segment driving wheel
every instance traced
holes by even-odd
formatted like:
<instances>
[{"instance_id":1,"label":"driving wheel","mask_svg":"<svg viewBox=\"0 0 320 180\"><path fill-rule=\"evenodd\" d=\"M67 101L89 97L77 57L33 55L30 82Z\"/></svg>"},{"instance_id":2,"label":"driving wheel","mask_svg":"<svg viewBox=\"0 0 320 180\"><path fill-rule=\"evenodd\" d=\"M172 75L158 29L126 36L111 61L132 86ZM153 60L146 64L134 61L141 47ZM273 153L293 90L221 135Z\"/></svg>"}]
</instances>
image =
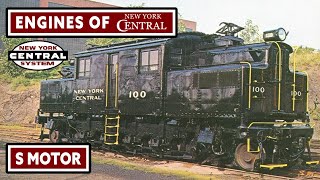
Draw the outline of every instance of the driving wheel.
<instances>
[{"instance_id":1,"label":"driving wheel","mask_svg":"<svg viewBox=\"0 0 320 180\"><path fill-rule=\"evenodd\" d=\"M55 130L51 130L49 136L50 142L53 143L58 143L59 139L59 131Z\"/></svg>"},{"instance_id":2,"label":"driving wheel","mask_svg":"<svg viewBox=\"0 0 320 180\"><path fill-rule=\"evenodd\" d=\"M247 145L243 143L242 143L238 145L235 152L235 160L236 162L239 167L245 170L252 171L254 170L256 159L257 161L260 157L260 153L255 153L247 152Z\"/></svg>"}]
</instances>

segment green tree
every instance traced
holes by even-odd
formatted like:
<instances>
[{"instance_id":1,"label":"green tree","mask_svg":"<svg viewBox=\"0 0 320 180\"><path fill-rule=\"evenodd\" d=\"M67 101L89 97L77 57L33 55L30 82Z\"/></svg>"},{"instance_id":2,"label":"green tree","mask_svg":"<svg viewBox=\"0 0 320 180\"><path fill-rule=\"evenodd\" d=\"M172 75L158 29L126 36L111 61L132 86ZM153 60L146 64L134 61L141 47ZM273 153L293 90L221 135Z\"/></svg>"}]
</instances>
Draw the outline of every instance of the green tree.
<instances>
[{"instance_id":1,"label":"green tree","mask_svg":"<svg viewBox=\"0 0 320 180\"><path fill-rule=\"evenodd\" d=\"M179 17L178 24L178 33L181 33L186 31L186 28L181 19Z\"/></svg>"},{"instance_id":2,"label":"green tree","mask_svg":"<svg viewBox=\"0 0 320 180\"><path fill-rule=\"evenodd\" d=\"M257 25L253 24L253 21L251 20L247 20L245 25L244 30L243 30L239 33L240 37L245 41L243 42L247 44L254 43L263 42L262 36L259 31L259 27Z\"/></svg>"},{"instance_id":3,"label":"green tree","mask_svg":"<svg viewBox=\"0 0 320 180\"><path fill-rule=\"evenodd\" d=\"M7 74L13 77L16 77L22 74L23 74L26 70L16 65L15 64L14 62L10 61L8 61L8 51L10 51L16 46L24 42L29 41L30 41L30 38L6 38L5 36L1 36L1 41L2 41L4 45L4 49L2 53L0 55L0 73L3 74Z\"/></svg>"}]
</instances>

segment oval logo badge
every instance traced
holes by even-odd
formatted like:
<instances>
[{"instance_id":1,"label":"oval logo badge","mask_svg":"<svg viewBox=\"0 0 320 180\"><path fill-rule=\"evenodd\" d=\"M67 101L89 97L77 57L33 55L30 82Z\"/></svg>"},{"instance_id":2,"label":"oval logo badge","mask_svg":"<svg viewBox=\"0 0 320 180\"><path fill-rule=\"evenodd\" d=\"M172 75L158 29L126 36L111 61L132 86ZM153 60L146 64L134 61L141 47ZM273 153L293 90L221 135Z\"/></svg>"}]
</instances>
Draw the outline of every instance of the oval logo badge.
<instances>
[{"instance_id":1,"label":"oval logo badge","mask_svg":"<svg viewBox=\"0 0 320 180\"><path fill-rule=\"evenodd\" d=\"M23 68L30 70L47 70L56 67L62 63L63 61L68 60L68 52L63 50L62 47L58 46L58 45L51 42L35 40L36 41L31 41L23 43L17 46L11 51L8 52L8 60L13 62L17 65Z\"/></svg>"}]
</instances>

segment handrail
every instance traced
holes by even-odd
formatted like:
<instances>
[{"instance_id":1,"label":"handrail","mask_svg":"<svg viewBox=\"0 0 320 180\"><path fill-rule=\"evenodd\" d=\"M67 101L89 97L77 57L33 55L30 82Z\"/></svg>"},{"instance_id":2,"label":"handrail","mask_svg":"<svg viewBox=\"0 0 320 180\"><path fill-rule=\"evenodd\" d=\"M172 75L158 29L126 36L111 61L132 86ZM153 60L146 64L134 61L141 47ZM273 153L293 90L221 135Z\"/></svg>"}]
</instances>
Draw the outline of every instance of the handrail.
<instances>
[{"instance_id":1,"label":"handrail","mask_svg":"<svg viewBox=\"0 0 320 180\"><path fill-rule=\"evenodd\" d=\"M293 85L292 83L293 88L292 97L293 95L292 100L292 110L294 113L295 109L295 102L296 98L295 100L296 92L296 62L295 60L296 54L299 48L299 46L294 50L293 57Z\"/></svg>"},{"instance_id":2,"label":"handrail","mask_svg":"<svg viewBox=\"0 0 320 180\"><path fill-rule=\"evenodd\" d=\"M116 73L115 72L116 76L115 79L116 83L115 81L116 84L115 91L115 108L117 108L118 104L118 63L116 63L116 69L115 67Z\"/></svg>"},{"instance_id":3,"label":"handrail","mask_svg":"<svg viewBox=\"0 0 320 180\"><path fill-rule=\"evenodd\" d=\"M105 99L106 103L106 108L108 105L108 84L109 86L108 81L108 76L109 70L108 72L109 66L110 65L106 64L106 76L105 74L106 80L106 93L105 91L106 97L106 101Z\"/></svg>"},{"instance_id":4,"label":"handrail","mask_svg":"<svg viewBox=\"0 0 320 180\"><path fill-rule=\"evenodd\" d=\"M307 99L306 104L306 112L309 112L308 104L309 90L309 82L308 84L309 77L307 72L305 71L301 71L306 74L307 80L307 85L306 83L307 87L306 88L307 92L306 101Z\"/></svg>"},{"instance_id":5,"label":"handrail","mask_svg":"<svg viewBox=\"0 0 320 180\"><path fill-rule=\"evenodd\" d=\"M281 75L282 71L281 73L282 61L282 55L281 48L278 42L272 42L275 43L277 46L279 51L278 52L279 57L278 72L278 80L279 78L278 86L279 84L278 93L278 111L282 110L281 109L281 77L282 79Z\"/></svg>"},{"instance_id":6,"label":"handrail","mask_svg":"<svg viewBox=\"0 0 320 180\"><path fill-rule=\"evenodd\" d=\"M313 128L315 124L314 123L310 124L312 123L297 122L285 122L278 121L274 122L251 122L247 128L249 129L249 128L255 124L263 124L267 125L269 124L271 125L278 124L284 125L287 124L285 125L289 124L293 124L291 125L295 124L306 125L312 125L309 127Z\"/></svg>"},{"instance_id":7,"label":"handrail","mask_svg":"<svg viewBox=\"0 0 320 180\"><path fill-rule=\"evenodd\" d=\"M249 80L248 85L249 83L248 92L248 108L250 111L251 107L251 88L252 74L252 67L250 63L248 62L239 62L242 64L248 64L249 66Z\"/></svg>"}]
</instances>

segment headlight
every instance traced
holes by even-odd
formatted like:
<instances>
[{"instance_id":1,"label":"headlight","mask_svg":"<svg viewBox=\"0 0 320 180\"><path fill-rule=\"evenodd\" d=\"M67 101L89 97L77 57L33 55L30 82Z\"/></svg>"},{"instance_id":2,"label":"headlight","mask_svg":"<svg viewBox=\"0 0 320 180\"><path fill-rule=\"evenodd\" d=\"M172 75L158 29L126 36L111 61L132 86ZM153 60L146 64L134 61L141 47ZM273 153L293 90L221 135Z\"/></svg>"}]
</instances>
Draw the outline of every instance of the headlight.
<instances>
[{"instance_id":1,"label":"headlight","mask_svg":"<svg viewBox=\"0 0 320 180\"><path fill-rule=\"evenodd\" d=\"M281 27L278 31L278 36L280 40L280 41L284 41L286 38L286 31L282 28Z\"/></svg>"},{"instance_id":2,"label":"headlight","mask_svg":"<svg viewBox=\"0 0 320 180\"><path fill-rule=\"evenodd\" d=\"M283 41L285 40L288 33L282 28L280 28L278 29L269 31L265 31L263 34L263 39L266 41Z\"/></svg>"}]
</instances>

